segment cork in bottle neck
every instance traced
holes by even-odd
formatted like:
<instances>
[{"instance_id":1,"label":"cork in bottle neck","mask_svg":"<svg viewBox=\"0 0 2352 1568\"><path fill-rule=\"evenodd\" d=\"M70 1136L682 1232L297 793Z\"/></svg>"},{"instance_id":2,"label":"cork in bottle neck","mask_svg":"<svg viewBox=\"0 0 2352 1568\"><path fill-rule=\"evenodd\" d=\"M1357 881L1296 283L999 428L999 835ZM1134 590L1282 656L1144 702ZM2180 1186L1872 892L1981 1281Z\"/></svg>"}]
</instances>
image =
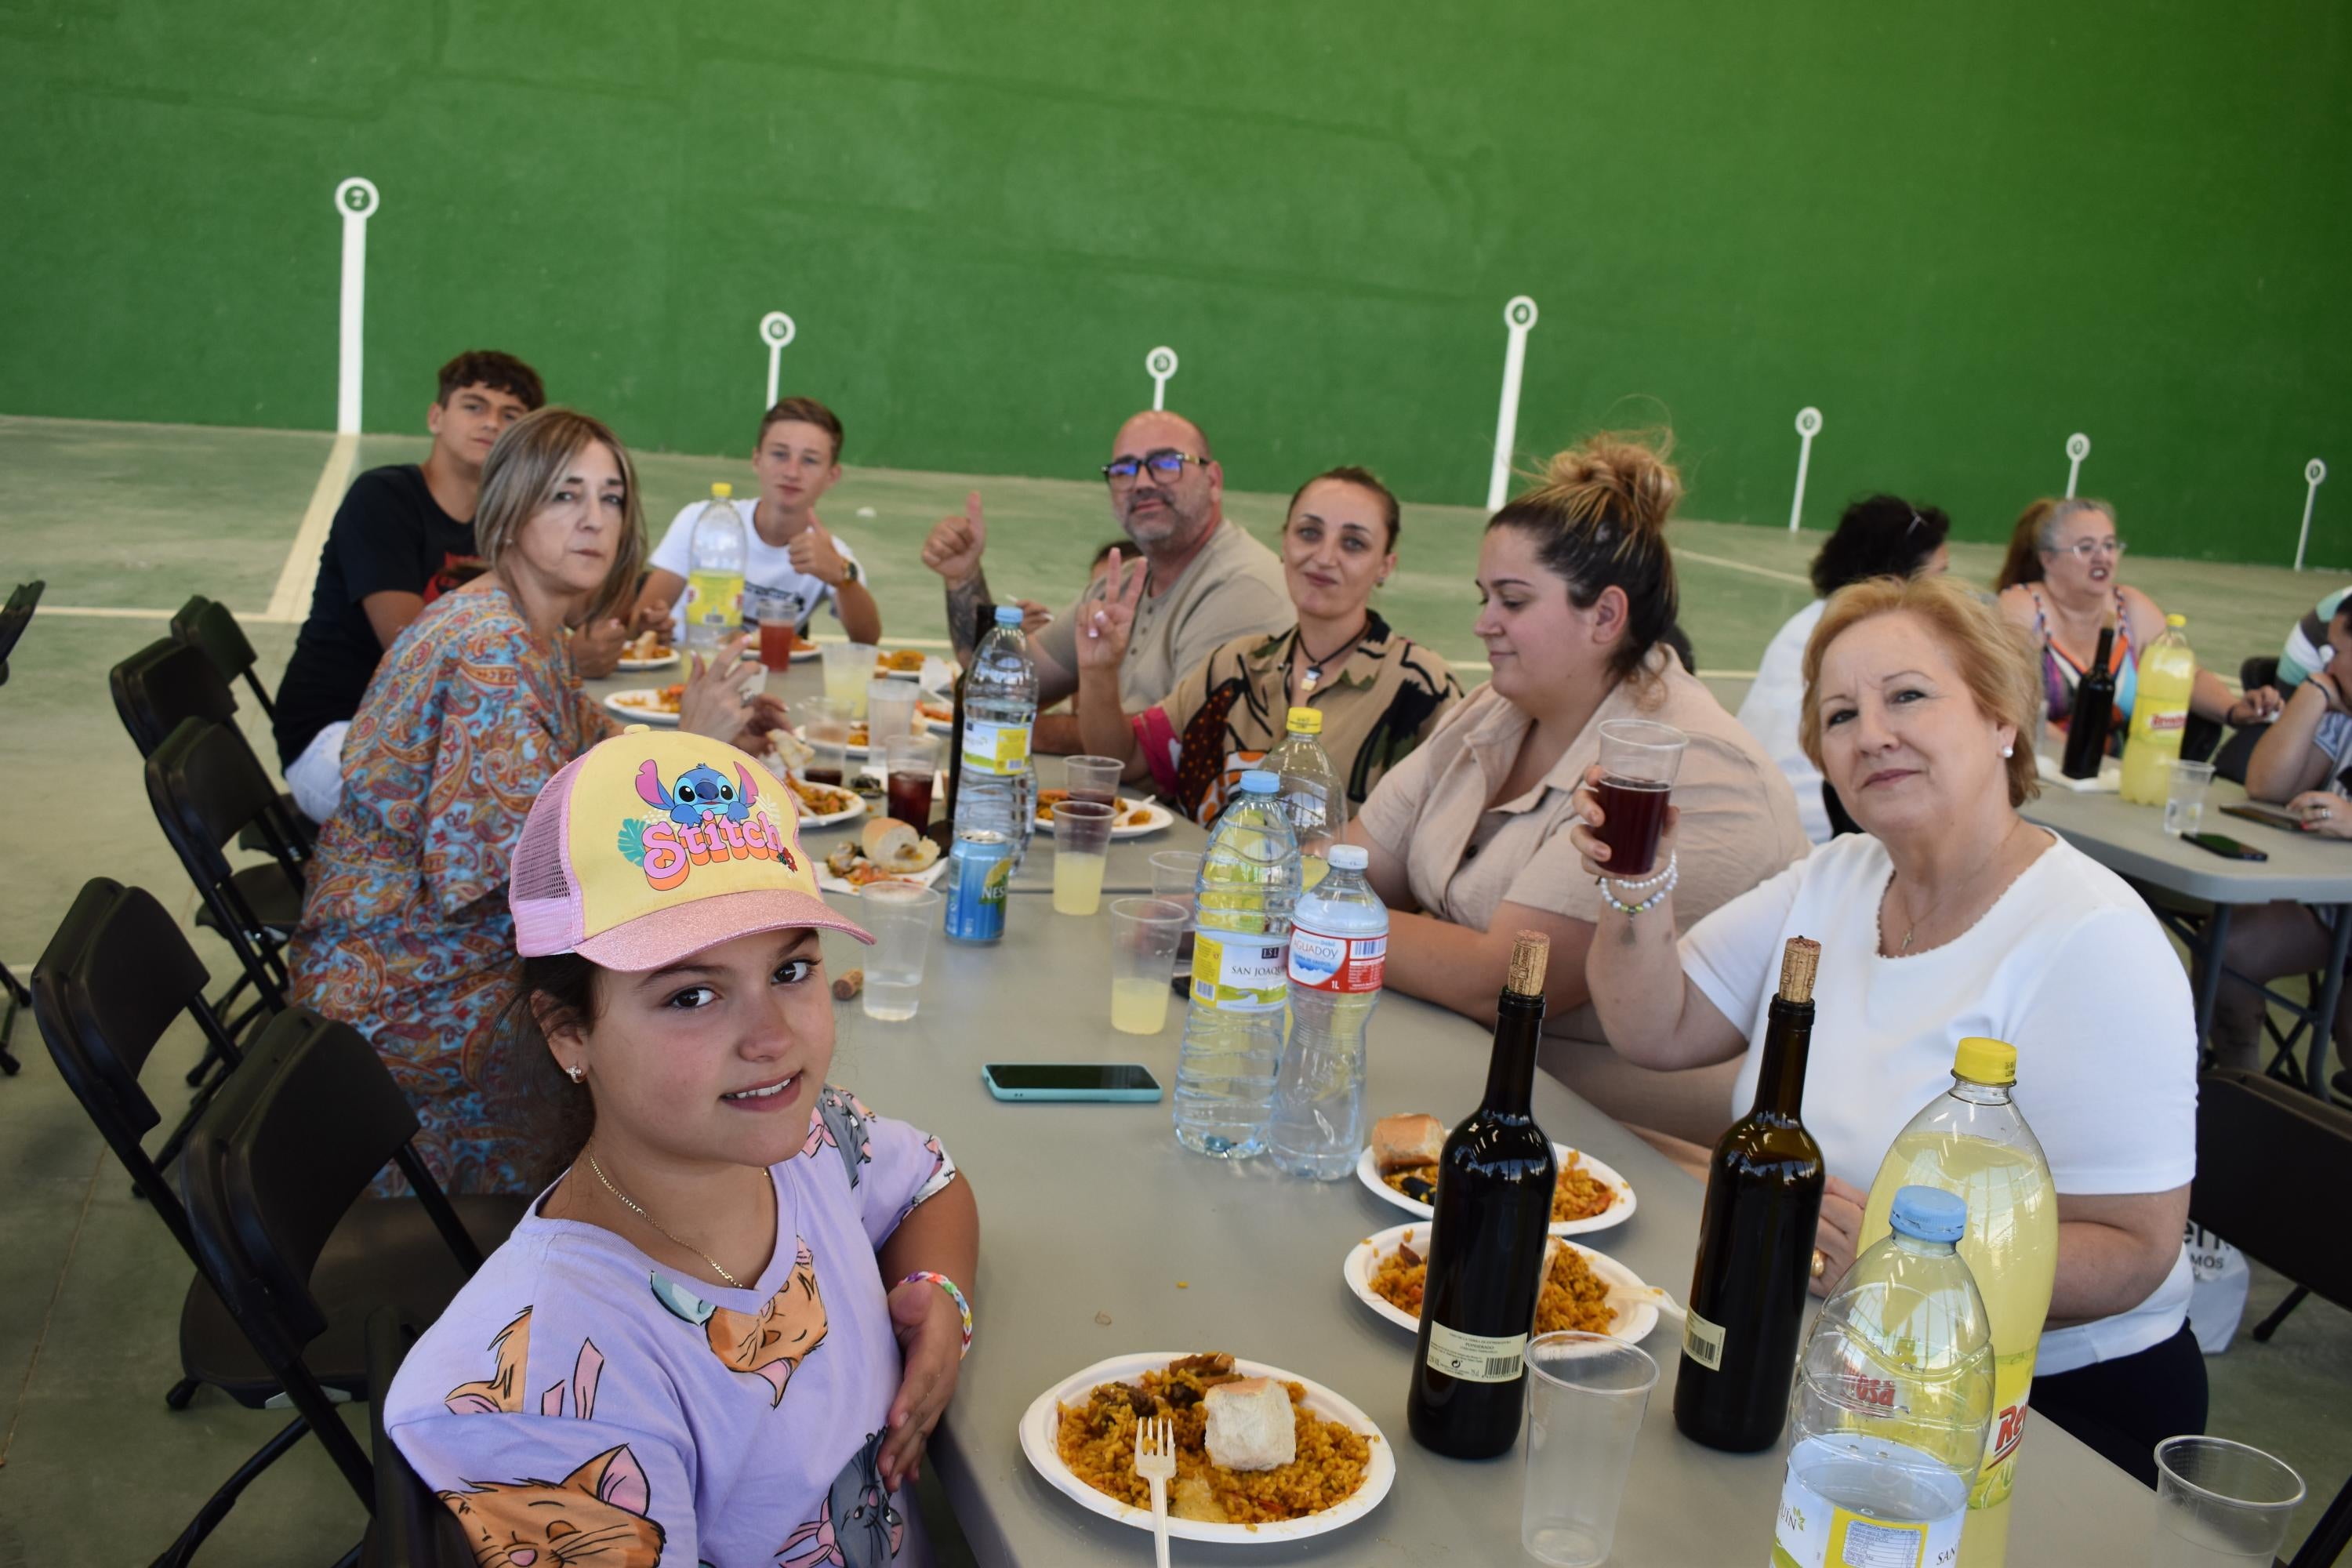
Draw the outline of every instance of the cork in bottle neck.
<instances>
[{"instance_id":1,"label":"cork in bottle neck","mask_svg":"<svg viewBox=\"0 0 2352 1568\"><path fill-rule=\"evenodd\" d=\"M1549 944L1548 937L1537 931L1522 931L1517 933L1506 984L1507 991L1521 997L1538 997L1543 994Z\"/></svg>"},{"instance_id":2,"label":"cork in bottle neck","mask_svg":"<svg viewBox=\"0 0 2352 1568\"><path fill-rule=\"evenodd\" d=\"M1818 942L1800 936L1789 939L1786 942L1778 995L1781 1000L1794 1004L1805 1004L1811 1001L1822 948Z\"/></svg>"}]
</instances>

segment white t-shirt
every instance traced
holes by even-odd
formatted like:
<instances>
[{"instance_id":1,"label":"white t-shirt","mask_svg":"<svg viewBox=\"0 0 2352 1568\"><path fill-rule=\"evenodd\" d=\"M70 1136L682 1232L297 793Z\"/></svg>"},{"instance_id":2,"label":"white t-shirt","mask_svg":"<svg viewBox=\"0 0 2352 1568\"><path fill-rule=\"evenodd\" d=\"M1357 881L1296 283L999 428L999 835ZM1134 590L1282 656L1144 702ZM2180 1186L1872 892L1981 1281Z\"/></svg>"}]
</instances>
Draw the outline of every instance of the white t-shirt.
<instances>
[{"instance_id":1,"label":"white t-shirt","mask_svg":"<svg viewBox=\"0 0 2352 1568\"><path fill-rule=\"evenodd\" d=\"M768 544L753 524L756 500L737 498L731 501L742 521L747 546L745 575L746 591L760 587L795 594L802 605L798 626L803 633L818 605L830 603L836 621L840 615L833 589L817 577L796 570L790 562L788 548ZM688 504L674 519L650 559L649 567L683 577L689 576L693 522L709 503L707 499ZM673 635L682 639L687 595L681 593L673 606ZM847 541L835 533L834 545L845 561L858 561Z\"/></svg>"},{"instance_id":2,"label":"white t-shirt","mask_svg":"<svg viewBox=\"0 0 2352 1568\"><path fill-rule=\"evenodd\" d=\"M2015 1102L2042 1144L2061 1195L2165 1193L2189 1182L2195 1172L2197 1047L2191 994L2183 968L2148 910L2119 878L2061 840L2043 852L1972 929L1951 943L1906 958L1880 957L1875 917L1893 868L1883 845L1869 835L1843 836L1709 915L1680 940L1684 972L1726 1017L1748 1029L1752 1044L1733 1090L1738 1108L1753 1102L1765 1020L1785 940L1801 934L1822 943L1802 1115L1832 1174L1866 1192L1888 1148L1909 1120L1949 1086L1954 1049L1964 1036L1986 1036L2015 1045L2020 1061ZM2185 1248L2161 1285L2136 1309L2043 1334L2036 1372L2052 1374L2149 1349L2179 1330L2192 1280Z\"/></svg>"},{"instance_id":3,"label":"white t-shirt","mask_svg":"<svg viewBox=\"0 0 2352 1568\"><path fill-rule=\"evenodd\" d=\"M1803 694L1802 658L1805 647L1826 608L1826 600L1815 599L1788 620L1768 645L1755 678L1736 715L1788 779L1796 796L1801 825L1809 841L1824 844L1831 838L1831 826L1822 794L1822 775L1805 754L1799 741Z\"/></svg>"}]
</instances>

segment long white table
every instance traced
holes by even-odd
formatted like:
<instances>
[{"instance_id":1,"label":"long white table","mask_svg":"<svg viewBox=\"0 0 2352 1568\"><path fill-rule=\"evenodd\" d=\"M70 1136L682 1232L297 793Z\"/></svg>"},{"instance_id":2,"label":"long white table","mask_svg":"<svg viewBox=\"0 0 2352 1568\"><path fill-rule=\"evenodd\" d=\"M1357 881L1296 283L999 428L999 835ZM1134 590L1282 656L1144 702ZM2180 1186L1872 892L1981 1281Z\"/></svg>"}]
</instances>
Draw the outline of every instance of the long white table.
<instances>
[{"instance_id":1,"label":"long white table","mask_svg":"<svg viewBox=\"0 0 2352 1568\"><path fill-rule=\"evenodd\" d=\"M1108 1028L1108 919L1055 916L1045 899L1014 900L1002 944L972 949L935 938L916 1020L877 1025L854 1003L840 1005L833 1077L876 1108L939 1134L971 1180L983 1217L975 1344L931 1451L959 1521L981 1563L1041 1568L1151 1561L1150 1535L1086 1512L1037 1478L1019 1449L1017 1421L1041 1391L1100 1359L1134 1351L1227 1351L1315 1378L1361 1406L1394 1445L1398 1480L1381 1508L1349 1528L1306 1542L1223 1549L1177 1542L1177 1562L1486 1565L1527 1562L1520 1549L1521 1455L1471 1464L1435 1457L1411 1441L1403 1414L1412 1338L1362 1307L1341 1280L1341 1258L1360 1239L1408 1217L1350 1180L1323 1184L1280 1175L1264 1159L1232 1164L1185 1152L1172 1139L1170 1104L1004 1104L987 1097L979 1072L987 1061L1139 1060L1171 1089L1184 1009L1177 1003L1158 1037L1119 1036ZM1768 1556L1786 1450L1735 1458L1682 1439L1670 1416L1679 1340L1667 1321L1645 1343L1662 1367L1627 1487L1612 1563L1635 1568L1759 1563ZM2011 1562L2144 1564L2154 1516L2152 1496L2056 1426L2030 1426L2012 1513ZM1606 1161L1633 1184L1641 1207L1625 1226L1582 1238L1681 1300L1690 1281L1701 1189L1647 1144L1540 1073L1533 1103L1547 1133ZM1486 1031L1445 1011L1391 993L1371 1024L1368 1095L1372 1114L1425 1110L1451 1121L1469 1111L1482 1089L1490 1044ZM1114 876L1161 847L1200 847L1202 830L1183 822L1162 834L1114 846ZM859 963L857 944L826 936L835 971ZM1024 879L1051 877L1043 838Z\"/></svg>"}]
</instances>

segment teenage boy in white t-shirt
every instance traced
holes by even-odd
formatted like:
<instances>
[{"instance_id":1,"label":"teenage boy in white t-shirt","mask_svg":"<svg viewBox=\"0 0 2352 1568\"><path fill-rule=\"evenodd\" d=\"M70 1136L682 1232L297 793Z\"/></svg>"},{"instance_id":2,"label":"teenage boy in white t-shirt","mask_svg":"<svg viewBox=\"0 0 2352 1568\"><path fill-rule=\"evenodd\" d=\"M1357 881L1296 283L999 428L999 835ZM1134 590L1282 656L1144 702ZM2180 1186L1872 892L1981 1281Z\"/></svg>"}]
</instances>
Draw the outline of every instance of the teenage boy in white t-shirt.
<instances>
[{"instance_id":1,"label":"teenage boy in white t-shirt","mask_svg":"<svg viewBox=\"0 0 2352 1568\"><path fill-rule=\"evenodd\" d=\"M828 600L850 641L877 643L881 637L881 617L860 563L848 546L827 531L815 516L814 504L840 478L841 421L828 407L813 398L783 398L762 416L752 462L760 485L756 501L738 498L734 504L746 523L746 598L756 589L781 590L798 597L802 632L818 605ZM639 631L670 624L673 637L683 637L683 592L689 571L693 525L707 502L697 500L679 511L651 556L651 569L635 602L633 621Z\"/></svg>"}]
</instances>

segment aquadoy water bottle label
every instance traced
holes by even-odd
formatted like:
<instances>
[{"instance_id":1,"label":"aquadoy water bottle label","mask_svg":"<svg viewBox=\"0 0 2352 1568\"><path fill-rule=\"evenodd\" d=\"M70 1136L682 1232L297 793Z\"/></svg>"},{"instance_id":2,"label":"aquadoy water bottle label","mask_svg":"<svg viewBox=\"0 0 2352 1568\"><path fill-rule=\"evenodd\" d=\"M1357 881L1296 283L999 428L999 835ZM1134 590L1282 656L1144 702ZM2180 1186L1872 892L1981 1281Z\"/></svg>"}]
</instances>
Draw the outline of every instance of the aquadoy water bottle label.
<instances>
[{"instance_id":1,"label":"aquadoy water bottle label","mask_svg":"<svg viewBox=\"0 0 2352 1568\"><path fill-rule=\"evenodd\" d=\"M1433 1370L1465 1382L1505 1383L1517 1381L1524 1373L1524 1352L1528 1335L1479 1336L1464 1333L1434 1321L1431 1322L1426 1364Z\"/></svg>"},{"instance_id":2,"label":"aquadoy water bottle label","mask_svg":"<svg viewBox=\"0 0 2352 1568\"><path fill-rule=\"evenodd\" d=\"M740 573L733 574L697 571L688 574L687 621L690 624L719 628L732 634L740 625L744 578Z\"/></svg>"},{"instance_id":3,"label":"aquadoy water bottle label","mask_svg":"<svg viewBox=\"0 0 2352 1568\"><path fill-rule=\"evenodd\" d=\"M964 725L963 764L966 769L994 774L1007 775L1018 773L1030 762L1032 728L1024 724L996 723L967 717Z\"/></svg>"},{"instance_id":4,"label":"aquadoy water bottle label","mask_svg":"<svg viewBox=\"0 0 2352 1568\"><path fill-rule=\"evenodd\" d=\"M1276 1010L1284 1005L1287 998L1286 957L1287 942L1244 934L1202 931L1196 936L1192 973L1192 994L1196 1000L1223 1011L1244 1012Z\"/></svg>"},{"instance_id":5,"label":"aquadoy water bottle label","mask_svg":"<svg viewBox=\"0 0 2352 1568\"><path fill-rule=\"evenodd\" d=\"M1336 994L1362 994L1380 991L1383 984L1387 935L1349 937L1321 933L1294 923L1288 952L1288 976L1291 981L1307 988Z\"/></svg>"},{"instance_id":6,"label":"aquadoy water bottle label","mask_svg":"<svg viewBox=\"0 0 2352 1568\"><path fill-rule=\"evenodd\" d=\"M1935 1521L1906 1521L1867 1517L1839 1507L1804 1484L1793 1471L1787 1476L1776 1526L1773 1568L1949 1568L1958 1561L1966 1510Z\"/></svg>"}]
</instances>

